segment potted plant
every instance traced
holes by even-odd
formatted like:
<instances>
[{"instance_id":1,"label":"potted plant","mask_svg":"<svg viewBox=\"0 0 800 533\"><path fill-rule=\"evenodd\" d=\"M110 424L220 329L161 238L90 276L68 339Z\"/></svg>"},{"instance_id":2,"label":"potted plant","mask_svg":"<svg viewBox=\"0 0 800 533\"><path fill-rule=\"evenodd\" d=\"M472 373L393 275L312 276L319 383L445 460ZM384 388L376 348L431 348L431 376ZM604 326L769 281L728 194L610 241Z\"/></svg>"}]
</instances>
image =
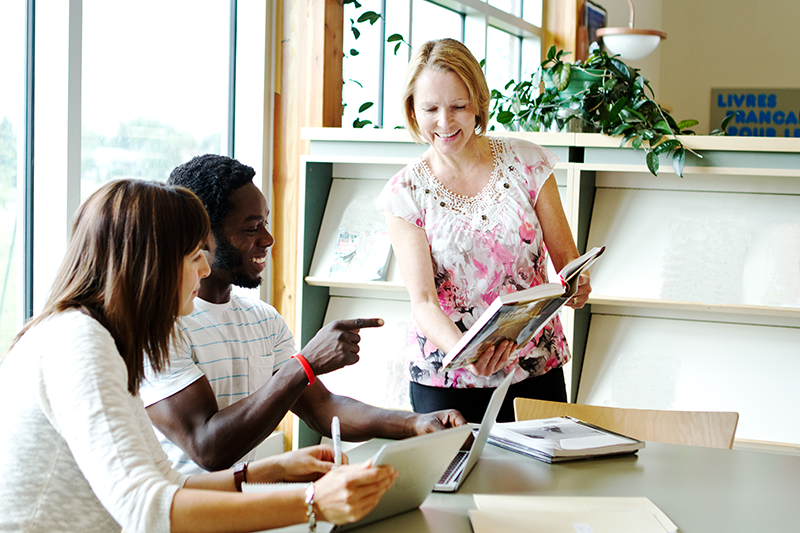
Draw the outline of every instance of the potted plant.
<instances>
[{"instance_id":1,"label":"potted plant","mask_svg":"<svg viewBox=\"0 0 800 533\"><path fill-rule=\"evenodd\" d=\"M491 116L508 130L519 131L592 131L621 137L621 147L630 142L633 149L645 149L647 167L654 176L658 174L660 153L671 156L674 170L682 178L686 149L676 136L695 133L688 129L697 124L696 120L677 121L656 102L648 80L640 74L639 70L628 66L617 56L612 56L595 48L586 60L569 63L563 59L568 53L553 47L549 49L547 57L530 79L517 83L512 79L505 87L507 95L495 90L491 92L492 105ZM716 133L723 133L727 120ZM544 90L539 89L544 81Z\"/></svg>"}]
</instances>

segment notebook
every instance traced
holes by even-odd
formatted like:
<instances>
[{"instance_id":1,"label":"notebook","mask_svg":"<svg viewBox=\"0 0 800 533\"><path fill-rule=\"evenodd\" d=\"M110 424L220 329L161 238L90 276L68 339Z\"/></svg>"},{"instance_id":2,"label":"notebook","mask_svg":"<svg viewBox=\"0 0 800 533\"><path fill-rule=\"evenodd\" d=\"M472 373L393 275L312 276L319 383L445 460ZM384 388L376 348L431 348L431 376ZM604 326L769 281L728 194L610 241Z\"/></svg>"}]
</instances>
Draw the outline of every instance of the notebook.
<instances>
[{"instance_id":1,"label":"notebook","mask_svg":"<svg viewBox=\"0 0 800 533\"><path fill-rule=\"evenodd\" d=\"M389 443L383 446L373 458L375 465L389 464L397 470L399 475L393 486L386 492L376 507L359 521L334 527L332 531L339 532L349 531L380 520L418 508L431 492L435 484L472 431L471 426L466 425Z\"/></svg>"},{"instance_id":2,"label":"notebook","mask_svg":"<svg viewBox=\"0 0 800 533\"><path fill-rule=\"evenodd\" d=\"M445 472L434 487L434 491L441 492L456 492L476 464L484 448L513 378L514 373L512 371L497 388L493 394L476 435L473 439L469 439L469 445L467 449L461 449L455 456Z\"/></svg>"}]
</instances>

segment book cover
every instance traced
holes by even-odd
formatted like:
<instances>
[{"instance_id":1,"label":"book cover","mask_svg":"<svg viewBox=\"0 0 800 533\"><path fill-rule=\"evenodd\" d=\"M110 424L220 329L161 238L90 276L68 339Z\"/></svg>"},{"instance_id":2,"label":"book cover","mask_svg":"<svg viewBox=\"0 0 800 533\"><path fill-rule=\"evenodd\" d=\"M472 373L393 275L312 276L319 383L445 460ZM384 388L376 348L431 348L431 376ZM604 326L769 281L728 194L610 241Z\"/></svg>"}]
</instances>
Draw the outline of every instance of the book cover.
<instances>
[{"instance_id":1,"label":"book cover","mask_svg":"<svg viewBox=\"0 0 800 533\"><path fill-rule=\"evenodd\" d=\"M387 226L384 215L373 203L373 198L369 195L362 195L355 198L344 211L339 227L329 273L331 279L350 281L385 281L391 253L391 245Z\"/></svg>"},{"instance_id":2,"label":"book cover","mask_svg":"<svg viewBox=\"0 0 800 533\"><path fill-rule=\"evenodd\" d=\"M580 274L591 266L604 251L606 247L596 247L568 264L559 272L559 282L538 285L525 290L498 296L443 359L442 364L444 369L451 370L465 367L474 362L488 346L495 345L507 339L515 341L519 350L529 343L576 293Z\"/></svg>"},{"instance_id":3,"label":"book cover","mask_svg":"<svg viewBox=\"0 0 800 533\"><path fill-rule=\"evenodd\" d=\"M567 460L583 459L614 454L633 453L645 447L645 442L615 433L571 417L570 416L495 424L490 433L489 442L500 447L549 463Z\"/></svg>"}]
</instances>

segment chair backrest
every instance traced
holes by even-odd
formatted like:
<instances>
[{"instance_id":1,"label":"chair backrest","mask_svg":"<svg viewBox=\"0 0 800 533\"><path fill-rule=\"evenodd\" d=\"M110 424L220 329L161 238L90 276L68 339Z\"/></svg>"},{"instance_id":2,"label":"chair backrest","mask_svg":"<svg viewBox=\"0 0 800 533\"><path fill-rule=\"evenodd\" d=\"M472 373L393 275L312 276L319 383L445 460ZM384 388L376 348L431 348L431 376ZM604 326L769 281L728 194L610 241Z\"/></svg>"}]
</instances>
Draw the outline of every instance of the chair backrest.
<instances>
[{"instance_id":1,"label":"chair backrest","mask_svg":"<svg viewBox=\"0 0 800 533\"><path fill-rule=\"evenodd\" d=\"M516 420L524 420L566 416L570 416L615 432L637 439L647 441L731 449L739 416L737 412L715 412L669 411L619 408L544 401L521 398L516 398L514 402Z\"/></svg>"}]
</instances>

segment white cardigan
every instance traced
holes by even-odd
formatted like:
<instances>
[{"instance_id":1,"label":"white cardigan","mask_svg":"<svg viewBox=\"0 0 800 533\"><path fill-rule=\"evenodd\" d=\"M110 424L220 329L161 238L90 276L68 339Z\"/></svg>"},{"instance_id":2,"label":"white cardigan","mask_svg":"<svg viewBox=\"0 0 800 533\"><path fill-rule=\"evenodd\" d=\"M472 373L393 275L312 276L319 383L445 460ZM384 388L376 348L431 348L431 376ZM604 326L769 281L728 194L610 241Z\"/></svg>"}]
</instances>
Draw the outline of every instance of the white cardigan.
<instances>
[{"instance_id":1,"label":"white cardigan","mask_svg":"<svg viewBox=\"0 0 800 533\"><path fill-rule=\"evenodd\" d=\"M172 469L156 438L140 398L127 392L127 370L109 332L95 320L78 311L68 311L54 316L27 332L8 355L0 369L0 531L53 532L119 532L122 526L130 533L147 532L169 532L171 505L175 492L187 479Z\"/></svg>"}]
</instances>

